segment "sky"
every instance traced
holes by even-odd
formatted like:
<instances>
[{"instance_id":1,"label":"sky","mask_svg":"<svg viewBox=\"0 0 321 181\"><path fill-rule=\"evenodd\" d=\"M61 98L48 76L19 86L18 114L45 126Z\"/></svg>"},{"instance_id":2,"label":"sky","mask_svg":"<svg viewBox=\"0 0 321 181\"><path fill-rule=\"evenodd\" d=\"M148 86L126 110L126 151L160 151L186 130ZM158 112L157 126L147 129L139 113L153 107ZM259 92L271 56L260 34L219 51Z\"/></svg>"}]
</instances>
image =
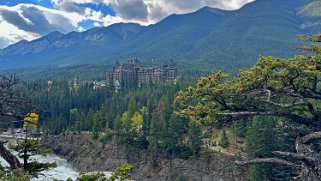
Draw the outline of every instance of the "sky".
<instances>
[{"instance_id":1,"label":"sky","mask_svg":"<svg viewBox=\"0 0 321 181\"><path fill-rule=\"evenodd\" d=\"M154 24L166 17L172 14L183 14L193 12L205 6L213 7L228 10L233 10L238 9L244 5L255 0L0 0L0 48L4 48L11 44L24 40L31 41L47 34L53 31L59 31L63 33L68 33L72 31L85 31L94 27L108 26L115 23L124 22L132 22L144 25Z\"/></svg>"}]
</instances>

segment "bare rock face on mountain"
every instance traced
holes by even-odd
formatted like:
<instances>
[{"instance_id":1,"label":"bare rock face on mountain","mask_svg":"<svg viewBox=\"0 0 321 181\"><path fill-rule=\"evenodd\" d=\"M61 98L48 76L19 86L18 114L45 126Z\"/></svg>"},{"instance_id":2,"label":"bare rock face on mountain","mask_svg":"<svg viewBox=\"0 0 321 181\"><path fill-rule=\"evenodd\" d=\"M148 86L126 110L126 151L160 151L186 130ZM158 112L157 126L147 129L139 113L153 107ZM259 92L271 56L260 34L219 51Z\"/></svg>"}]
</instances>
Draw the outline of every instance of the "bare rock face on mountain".
<instances>
[{"instance_id":1,"label":"bare rock face on mountain","mask_svg":"<svg viewBox=\"0 0 321 181\"><path fill-rule=\"evenodd\" d=\"M84 32L72 32L64 35L58 32L51 33L37 40L29 42L24 41L10 46L0 51L0 65L1 69L32 67L45 67L66 64L73 65L98 63L110 64L117 59L126 59L130 57L138 57L145 61L156 58L162 60L175 59L184 63L188 62L195 63L199 62L206 63L211 67L227 70L243 68L252 65L257 59L259 55L271 55L286 58L297 54L296 46L301 43L295 38L299 34L312 34L321 30L321 17L319 12L321 8L321 3L310 0L257 0L235 11L226 11L213 8L205 7L193 13L181 15L172 15L154 25L146 26L130 23L122 23L100 28L94 28Z\"/></svg>"},{"instance_id":2,"label":"bare rock face on mountain","mask_svg":"<svg viewBox=\"0 0 321 181\"><path fill-rule=\"evenodd\" d=\"M163 156L159 155L159 163L157 168L152 169L148 166L146 154L144 151L138 151L132 148L127 148L127 152L124 146L115 145L110 142L103 143L97 140L92 140L90 134L82 134L78 135L69 135L49 137L42 140L44 145L53 149L55 153L63 157L77 169L80 171L111 171L122 164L128 162L132 163L134 165L133 176L132 174L134 180L184 180L207 181L247 181L247 170L242 170L245 168L240 168L235 165L233 158L226 157L213 154L203 156L198 159L174 159L170 165L170 161Z\"/></svg>"}]
</instances>

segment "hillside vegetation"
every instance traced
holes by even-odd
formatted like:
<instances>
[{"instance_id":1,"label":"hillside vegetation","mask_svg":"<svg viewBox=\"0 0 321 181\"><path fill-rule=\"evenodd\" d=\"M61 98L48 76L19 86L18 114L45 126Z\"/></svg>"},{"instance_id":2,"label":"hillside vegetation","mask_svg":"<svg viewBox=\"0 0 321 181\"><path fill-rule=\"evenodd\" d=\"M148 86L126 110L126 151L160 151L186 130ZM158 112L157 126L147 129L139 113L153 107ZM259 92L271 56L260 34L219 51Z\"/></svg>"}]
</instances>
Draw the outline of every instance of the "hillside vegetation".
<instances>
[{"instance_id":1,"label":"hillside vegetation","mask_svg":"<svg viewBox=\"0 0 321 181\"><path fill-rule=\"evenodd\" d=\"M110 65L116 60L123 60L136 57L149 64L153 58L158 63L167 62L170 58L183 65L189 63L194 66L201 65L210 69L235 71L241 68L247 68L255 63L260 55L271 55L284 58L291 57L299 52L294 48L300 44L294 37L300 34L313 34L320 29L319 17L303 16L299 11L305 12L309 9L317 9L321 6L318 2L311 4L312 0L258 0L246 5L241 9L233 11L226 11L213 8L205 7L193 13L181 15L171 15L155 25L146 26L130 23L126 24L122 23L109 26L91 29L85 32L73 32L66 34L54 32L37 40L29 42L23 41L4 49L0 53L0 61L1 69L6 69L32 67L48 67L87 64L101 64Z\"/></svg>"}]
</instances>

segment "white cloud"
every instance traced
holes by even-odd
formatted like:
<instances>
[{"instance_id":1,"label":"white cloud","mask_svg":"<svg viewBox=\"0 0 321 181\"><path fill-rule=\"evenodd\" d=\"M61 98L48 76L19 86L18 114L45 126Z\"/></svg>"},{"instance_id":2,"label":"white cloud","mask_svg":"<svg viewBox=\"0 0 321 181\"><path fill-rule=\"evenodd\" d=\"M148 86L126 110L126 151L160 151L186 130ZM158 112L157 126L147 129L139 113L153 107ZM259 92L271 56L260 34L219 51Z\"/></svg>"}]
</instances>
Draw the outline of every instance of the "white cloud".
<instances>
[{"instance_id":1,"label":"white cloud","mask_svg":"<svg viewBox=\"0 0 321 181\"><path fill-rule=\"evenodd\" d=\"M205 6L213 7L226 10L233 10L241 8L242 6L246 4L255 1L253 0L144 0L148 7L149 15L148 19L150 24L151 23L155 23L171 14L181 14L190 13L195 11Z\"/></svg>"},{"instance_id":2,"label":"white cloud","mask_svg":"<svg viewBox=\"0 0 321 181\"><path fill-rule=\"evenodd\" d=\"M84 13L84 15L86 18L87 19L95 21L102 21L102 20L104 16L101 11L95 11L89 8L85 8Z\"/></svg>"},{"instance_id":3,"label":"white cloud","mask_svg":"<svg viewBox=\"0 0 321 181\"><path fill-rule=\"evenodd\" d=\"M245 4L255 0L51 0L54 9L44 7L32 4L19 4L15 6L0 6L0 49L4 46L18 41L23 39L32 40L52 31L60 31L64 33L72 31L85 31L86 29L80 26L80 23L87 20L93 21L92 26L108 26L115 23L124 22L132 22L147 25L156 23L170 14L181 14L193 12L204 6L207 6L230 10L239 8ZM79 4L87 4L87 3L99 5L100 4L107 8L107 6L113 9L116 14L115 16L109 15L105 15L100 11L94 10L89 7L80 7Z\"/></svg>"},{"instance_id":4,"label":"white cloud","mask_svg":"<svg viewBox=\"0 0 321 181\"><path fill-rule=\"evenodd\" d=\"M53 5L57 8L62 11L69 12L76 12L81 13L85 10L79 10L78 4L103 4L112 8L116 13L116 17L112 17L107 15L103 17L101 16L97 16L98 14L102 15L100 11L95 11L91 9L89 12L87 7L83 15L88 19L94 20L99 22L104 21L103 24L106 25L110 25L110 23L125 22L133 22L138 23L144 25L152 24L156 23L167 16L173 14L179 14L190 13L195 11L205 6L214 7L227 10L232 10L237 9L250 2L255 0L51 0Z\"/></svg>"},{"instance_id":5,"label":"white cloud","mask_svg":"<svg viewBox=\"0 0 321 181\"><path fill-rule=\"evenodd\" d=\"M1 43L0 48L6 47L9 44L11 44L21 40L24 39L29 41L39 37L37 34L26 32L17 28L17 27L13 25L6 22L0 20L0 41Z\"/></svg>"},{"instance_id":6,"label":"white cloud","mask_svg":"<svg viewBox=\"0 0 321 181\"><path fill-rule=\"evenodd\" d=\"M153 24L158 22L164 18L172 14L181 14L190 13L195 11L205 6L208 6L228 10L233 10L238 9L249 2L253 2L255 0L67 0L72 2L80 3L84 2L89 3L91 2L95 4L99 3L103 3L111 7L115 10L117 18L104 17L104 24L108 25L113 22L133 22L138 23L144 25Z\"/></svg>"},{"instance_id":7,"label":"white cloud","mask_svg":"<svg viewBox=\"0 0 321 181\"><path fill-rule=\"evenodd\" d=\"M101 27L102 25L98 22L94 22L93 25L95 27Z\"/></svg>"},{"instance_id":8,"label":"white cloud","mask_svg":"<svg viewBox=\"0 0 321 181\"><path fill-rule=\"evenodd\" d=\"M86 18L76 13L70 13L57 10L53 9L46 8L41 6L30 4L21 4L12 7L4 6L0 6L0 16L1 20L21 28L19 29L27 31L30 29L32 33L32 28L26 26L39 26L38 28L45 26L49 26L52 28L58 29L66 32L70 31L70 28L76 28L79 22L83 21ZM39 33L38 31L34 33Z\"/></svg>"},{"instance_id":9,"label":"white cloud","mask_svg":"<svg viewBox=\"0 0 321 181\"><path fill-rule=\"evenodd\" d=\"M86 18L76 13L70 13L53 9L46 8L41 6L30 4L19 4L19 5L8 7L10 6L0 6L0 38L2 41L2 48L7 45L14 43L23 39L28 40L32 40L40 37L53 31L59 31L65 33L75 30L81 29L78 24Z\"/></svg>"}]
</instances>

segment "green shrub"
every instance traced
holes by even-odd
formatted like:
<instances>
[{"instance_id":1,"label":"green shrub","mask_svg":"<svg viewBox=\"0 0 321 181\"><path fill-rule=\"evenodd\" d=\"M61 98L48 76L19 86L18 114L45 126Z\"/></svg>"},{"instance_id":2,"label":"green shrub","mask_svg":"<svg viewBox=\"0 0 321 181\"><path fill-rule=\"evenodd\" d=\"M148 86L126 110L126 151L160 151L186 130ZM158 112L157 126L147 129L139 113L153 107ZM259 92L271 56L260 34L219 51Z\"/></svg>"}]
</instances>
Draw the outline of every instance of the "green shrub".
<instances>
[{"instance_id":1,"label":"green shrub","mask_svg":"<svg viewBox=\"0 0 321 181\"><path fill-rule=\"evenodd\" d=\"M107 177L106 179L105 174L101 173L97 173L93 174L83 175L79 178L76 179L79 181L107 181Z\"/></svg>"}]
</instances>

